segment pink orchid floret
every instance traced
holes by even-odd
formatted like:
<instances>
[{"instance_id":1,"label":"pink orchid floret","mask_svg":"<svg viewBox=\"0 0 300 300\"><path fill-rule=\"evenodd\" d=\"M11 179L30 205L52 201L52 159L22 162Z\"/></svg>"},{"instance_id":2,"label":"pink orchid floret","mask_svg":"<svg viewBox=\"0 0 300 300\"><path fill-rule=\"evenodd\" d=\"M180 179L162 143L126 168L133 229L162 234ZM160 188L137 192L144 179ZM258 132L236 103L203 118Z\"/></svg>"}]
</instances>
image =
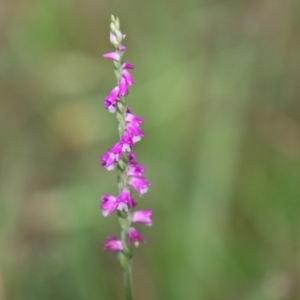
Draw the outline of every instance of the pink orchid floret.
<instances>
[{"instance_id":1,"label":"pink orchid floret","mask_svg":"<svg viewBox=\"0 0 300 300\"><path fill-rule=\"evenodd\" d=\"M120 45L118 49L120 49L118 50L122 52L126 51L126 46L122 45Z\"/></svg>"},{"instance_id":2,"label":"pink orchid floret","mask_svg":"<svg viewBox=\"0 0 300 300\"><path fill-rule=\"evenodd\" d=\"M127 175L133 177L143 177L141 176L145 173L146 169L143 165L139 164L136 160L135 162L135 155L132 151L129 155L129 162L127 170Z\"/></svg>"},{"instance_id":3,"label":"pink orchid floret","mask_svg":"<svg viewBox=\"0 0 300 300\"><path fill-rule=\"evenodd\" d=\"M100 207L102 210L102 212L105 217L110 215L116 210L120 210L128 211L128 209L134 207L136 204L132 197L131 196L130 192L128 189L124 189L120 194L118 197L112 196L114 195L105 194L102 196L101 201Z\"/></svg>"},{"instance_id":4,"label":"pink orchid floret","mask_svg":"<svg viewBox=\"0 0 300 300\"><path fill-rule=\"evenodd\" d=\"M123 242L117 239L118 238L111 236L113 237L109 237L103 244L103 249L106 251L113 251L118 252L123 250L124 248L122 243Z\"/></svg>"},{"instance_id":5,"label":"pink orchid floret","mask_svg":"<svg viewBox=\"0 0 300 300\"><path fill-rule=\"evenodd\" d=\"M115 113L116 111L116 103L119 99L119 86L116 86L110 93L106 98L104 101L104 104L105 108L109 110L110 112Z\"/></svg>"},{"instance_id":6,"label":"pink orchid floret","mask_svg":"<svg viewBox=\"0 0 300 300\"><path fill-rule=\"evenodd\" d=\"M128 62L124 62L122 66L123 69L134 69L134 65L132 65L132 64Z\"/></svg>"},{"instance_id":7,"label":"pink orchid floret","mask_svg":"<svg viewBox=\"0 0 300 300\"><path fill-rule=\"evenodd\" d=\"M141 118L131 113L129 109L128 109L126 113L126 117L125 118L126 122L131 123L137 126L138 126L144 122L144 119Z\"/></svg>"},{"instance_id":8,"label":"pink orchid floret","mask_svg":"<svg viewBox=\"0 0 300 300\"><path fill-rule=\"evenodd\" d=\"M132 139L130 135L127 131L125 131L122 136L121 141L122 145L123 143L122 150L124 152L130 152L132 147L133 147L134 144Z\"/></svg>"},{"instance_id":9,"label":"pink orchid floret","mask_svg":"<svg viewBox=\"0 0 300 300\"><path fill-rule=\"evenodd\" d=\"M123 150L123 143L121 142L117 142L113 147L104 154L101 158L102 162L101 165L107 169L108 170L113 170L115 166L115 164L121 157L123 153L122 148Z\"/></svg>"},{"instance_id":10,"label":"pink orchid floret","mask_svg":"<svg viewBox=\"0 0 300 300\"><path fill-rule=\"evenodd\" d=\"M130 191L131 190L124 188L126 189L123 189L118 198L118 201L121 203L123 203L127 205L127 211L129 206L129 208L133 208L136 204L136 203L132 197Z\"/></svg>"},{"instance_id":11,"label":"pink orchid floret","mask_svg":"<svg viewBox=\"0 0 300 300\"><path fill-rule=\"evenodd\" d=\"M119 83L119 95L122 96L126 96L128 93L128 85L125 78L122 76Z\"/></svg>"},{"instance_id":12,"label":"pink orchid floret","mask_svg":"<svg viewBox=\"0 0 300 300\"><path fill-rule=\"evenodd\" d=\"M127 175L133 177L141 177L144 172L145 174L145 170L146 170L144 166L139 164L139 163L136 162L132 163L130 162L127 169Z\"/></svg>"},{"instance_id":13,"label":"pink orchid floret","mask_svg":"<svg viewBox=\"0 0 300 300\"><path fill-rule=\"evenodd\" d=\"M115 165L116 159L115 155L109 151L107 152L103 155L101 157L101 166L105 167L106 169L110 171L114 169Z\"/></svg>"},{"instance_id":14,"label":"pink orchid floret","mask_svg":"<svg viewBox=\"0 0 300 300\"><path fill-rule=\"evenodd\" d=\"M116 113L117 109L116 102L112 102L107 99L104 100L104 105L107 110L112 113Z\"/></svg>"},{"instance_id":15,"label":"pink orchid floret","mask_svg":"<svg viewBox=\"0 0 300 300\"><path fill-rule=\"evenodd\" d=\"M115 60L116 61L120 61L120 55L118 53L114 52L111 52L103 54L103 57L107 59Z\"/></svg>"},{"instance_id":16,"label":"pink orchid floret","mask_svg":"<svg viewBox=\"0 0 300 300\"><path fill-rule=\"evenodd\" d=\"M129 162L127 170L127 174L129 177L129 185L133 187L137 192L140 196L141 196L147 192L150 185L150 181L149 183L142 175L145 171L145 167L137 162L136 160L135 162L135 154L130 152L129 157Z\"/></svg>"},{"instance_id":17,"label":"pink orchid floret","mask_svg":"<svg viewBox=\"0 0 300 300\"><path fill-rule=\"evenodd\" d=\"M130 162L134 163L138 163L135 161L136 155L132 152L130 153L129 153L128 157Z\"/></svg>"},{"instance_id":18,"label":"pink orchid floret","mask_svg":"<svg viewBox=\"0 0 300 300\"><path fill-rule=\"evenodd\" d=\"M129 185L130 185L135 189L137 193L141 196L147 192L150 185L150 181L149 183L144 177L140 176L134 177L136 176L129 178Z\"/></svg>"},{"instance_id":19,"label":"pink orchid floret","mask_svg":"<svg viewBox=\"0 0 300 300\"><path fill-rule=\"evenodd\" d=\"M132 138L133 143L136 143L141 140L142 137L144 137L144 132L138 127L140 126L133 123L127 123L126 126L126 130L130 135Z\"/></svg>"},{"instance_id":20,"label":"pink orchid floret","mask_svg":"<svg viewBox=\"0 0 300 300\"><path fill-rule=\"evenodd\" d=\"M143 211L135 211L132 215L132 222L139 222L143 223L148 226L152 226L152 222L151 218L153 211L151 210L147 210Z\"/></svg>"},{"instance_id":21,"label":"pink orchid floret","mask_svg":"<svg viewBox=\"0 0 300 300\"><path fill-rule=\"evenodd\" d=\"M100 207L104 216L105 217L106 217L113 213L117 208L119 204L116 197L112 195L106 194L104 194L101 199L101 202Z\"/></svg>"},{"instance_id":22,"label":"pink orchid floret","mask_svg":"<svg viewBox=\"0 0 300 300\"><path fill-rule=\"evenodd\" d=\"M126 79L125 80L128 86L132 86L134 85L134 81L130 73L125 69L123 69L122 72L122 77Z\"/></svg>"},{"instance_id":23,"label":"pink orchid floret","mask_svg":"<svg viewBox=\"0 0 300 300\"><path fill-rule=\"evenodd\" d=\"M130 229L129 227L128 242L134 244L136 248L137 247L138 247L140 242L141 242L145 243L146 241L145 240L135 228L131 227Z\"/></svg>"}]
</instances>

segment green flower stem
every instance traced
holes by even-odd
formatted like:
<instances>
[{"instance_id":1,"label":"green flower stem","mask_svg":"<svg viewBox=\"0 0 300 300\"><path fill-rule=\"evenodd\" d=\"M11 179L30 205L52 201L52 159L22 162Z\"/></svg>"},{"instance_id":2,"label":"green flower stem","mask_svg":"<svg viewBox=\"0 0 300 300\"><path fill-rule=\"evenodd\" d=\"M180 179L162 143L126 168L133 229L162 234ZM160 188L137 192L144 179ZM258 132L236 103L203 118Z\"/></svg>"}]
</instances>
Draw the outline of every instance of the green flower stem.
<instances>
[{"instance_id":1,"label":"green flower stem","mask_svg":"<svg viewBox=\"0 0 300 300\"><path fill-rule=\"evenodd\" d=\"M126 300L133 300L132 286L131 269L131 265L129 265L128 271L124 272L124 279Z\"/></svg>"}]
</instances>

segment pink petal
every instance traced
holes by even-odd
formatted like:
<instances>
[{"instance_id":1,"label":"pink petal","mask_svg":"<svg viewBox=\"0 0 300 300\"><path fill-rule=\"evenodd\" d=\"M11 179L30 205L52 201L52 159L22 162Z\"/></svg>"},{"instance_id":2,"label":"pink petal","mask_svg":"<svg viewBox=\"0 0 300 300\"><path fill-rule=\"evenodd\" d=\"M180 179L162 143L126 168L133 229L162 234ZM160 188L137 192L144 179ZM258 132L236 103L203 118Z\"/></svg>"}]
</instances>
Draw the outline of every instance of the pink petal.
<instances>
[{"instance_id":1,"label":"pink petal","mask_svg":"<svg viewBox=\"0 0 300 300\"><path fill-rule=\"evenodd\" d=\"M106 194L102 196L100 208L102 209L103 214L105 217L110 215L111 214L117 209L118 205L117 199L115 196L107 194Z\"/></svg>"},{"instance_id":2,"label":"pink petal","mask_svg":"<svg viewBox=\"0 0 300 300\"><path fill-rule=\"evenodd\" d=\"M124 62L122 66L123 69L134 69L134 67L131 63L125 62Z\"/></svg>"},{"instance_id":3,"label":"pink petal","mask_svg":"<svg viewBox=\"0 0 300 300\"><path fill-rule=\"evenodd\" d=\"M129 230L128 242L131 243L132 243L137 247L139 246L139 242L143 242L143 243L147 242L145 240L139 233L135 228L131 227Z\"/></svg>"},{"instance_id":4,"label":"pink petal","mask_svg":"<svg viewBox=\"0 0 300 300\"><path fill-rule=\"evenodd\" d=\"M119 46L119 51L123 51L122 52L126 51L126 46L122 45Z\"/></svg>"},{"instance_id":5,"label":"pink petal","mask_svg":"<svg viewBox=\"0 0 300 300\"><path fill-rule=\"evenodd\" d=\"M146 181L144 177L140 176L142 177L131 177L129 181L129 185L131 185L137 192L140 196L141 196L147 192L150 185L150 182Z\"/></svg>"},{"instance_id":6,"label":"pink petal","mask_svg":"<svg viewBox=\"0 0 300 300\"><path fill-rule=\"evenodd\" d=\"M120 81L119 86L120 90L119 91L119 95L124 96L126 96L128 94L128 90L127 83L124 77L122 77Z\"/></svg>"},{"instance_id":7,"label":"pink petal","mask_svg":"<svg viewBox=\"0 0 300 300\"><path fill-rule=\"evenodd\" d=\"M109 237L103 244L103 249L106 251L122 251L124 247L123 246L122 242L115 237Z\"/></svg>"},{"instance_id":8,"label":"pink petal","mask_svg":"<svg viewBox=\"0 0 300 300\"><path fill-rule=\"evenodd\" d=\"M124 69L122 72L122 76L125 78L126 82L129 86L133 86L134 84L134 83L133 79L131 75L128 71Z\"/></svg>"},{"instance_id":9,"label":"pink petal","mask_svg":"<svg viewBox=\"0 0 300 300\"><path fill-rule=\"evenodd\" d=\"M117 61L120 61L120 55L118 53L114 52L109 52L111 53L107 53L103 54L103 57L109 59Z\"/></svg>"},{"instance_id":10,"label":"pink petal","mask_svg":"<svg viewBox=\"0 0 300 300\"><path fill-rule=\"evenodd\" d=\"M133 213L132 218L132 222L140 222L146 224L148 226L152 226L152 222L151 218L153 210L148 210L146 211L137 211Z\"/></svg>"}]
</instances>

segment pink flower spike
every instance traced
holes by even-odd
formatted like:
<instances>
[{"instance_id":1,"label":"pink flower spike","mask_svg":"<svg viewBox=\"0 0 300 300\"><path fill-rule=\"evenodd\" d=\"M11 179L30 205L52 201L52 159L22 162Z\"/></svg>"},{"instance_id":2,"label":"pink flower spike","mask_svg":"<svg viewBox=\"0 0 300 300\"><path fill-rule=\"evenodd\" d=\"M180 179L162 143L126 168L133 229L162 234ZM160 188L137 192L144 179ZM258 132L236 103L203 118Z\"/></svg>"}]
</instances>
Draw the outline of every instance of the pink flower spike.
<instances>
[{"instance_id":1,"label":"pink flower spike","mask_svg":"<svg viewBox=\"0 0 300 300\"><path fill-rule=\"evenodd\" d=\"M131 185L137 192L140 196L141 196L147 192L150 185L150 182L146 181L144 177L140 176L142 177L131 177L129 181L129 185Z\"/></svg>"},{"instance_id":2,"label":"pink flower spike","mask_svg":"<svg viewBox=\"0 0 300 300\"><path fill-rule=\"evenodd\" d=\"M146 241L145 240L139 233L135 228L131 227L130 229L129 227L129 231L128 242L130 243L132 243L136 246L134 247L138 247L140 242L141 242L145 243Z\"/></svg>"},{"instance_id":3,"label":"pink flower spike","mask_svg":"<svg viewBox=\"0 0 300 300\"><path fill-rule=\"evenodd\" d=\"M123 69L134 69L134 66L131 64L127 62L124 62L122 66Z\"/></svg>"},{"instance_id":4,"label":"pink flower spike","mask_svg":"<svg viewBox=\"0 0 300 300\"><path fill-rule=\"evenodd\" d=\"M103 244L103 249L106 251L111 251L118 252L123 250L124 248L122 242L115 237L109 237Z\"/></svg>"},{"instance_id":5,"label":"pink flower spike","mask_svg":"<svg viewBox=\"0 0 300 300\"><path fill-rule=\"evenodd\" d=\"M118 202L116 197L112 195L106 194L105 193L102 197L100 207L102 210L102 214L103 212L104 217L108 216L114 212L117 208L118 206Z\"/></svg>"},{"instance_id":6,"label":"pink flower spike","mask_svg":"<svg viewBox=\"0 0 300 300\"><path fill-rule=\"evenodd\" d=\"M148 226L152 226L152 222L151 218L153 210L148 210L146 211L135 211L132 216L132 222L139 222L143 223Z\"/></svg>"},{"instance_id":7,"label":"pink flower spike","mask_svg":"<svg viewBox=\"0 0 300 300\"><path fill-rule=\"evenodd\" d=\"M116 61L120 61L120 55L118 53L114 52L111 52L103 54L103 57L107 59L115 60Z\"/></svg>"},{"instance_id":8,"label":"pink flower spike","mask_svg":"<svg viewBox=\"0 0 300 300\"><path fill-rule=\"evenodd\" d=\"M130 73L125 69L122 71L122 76L124 77L128 86L133 86L134 84L133 78L132 77Z\"/></svg>"}]
</instances>

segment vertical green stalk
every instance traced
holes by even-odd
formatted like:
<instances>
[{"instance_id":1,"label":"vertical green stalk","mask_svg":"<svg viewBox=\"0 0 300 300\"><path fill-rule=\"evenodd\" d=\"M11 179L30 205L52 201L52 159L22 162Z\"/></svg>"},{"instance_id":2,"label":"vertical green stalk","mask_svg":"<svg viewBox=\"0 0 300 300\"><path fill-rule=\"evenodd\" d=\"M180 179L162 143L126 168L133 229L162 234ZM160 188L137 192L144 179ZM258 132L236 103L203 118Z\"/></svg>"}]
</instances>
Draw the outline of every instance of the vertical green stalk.
<instances>
[{"instance_id":1,"label":"vertical green stalk","mask_svg":"<svg viewBox=\"0 0 300 300\"><path fill-rule=\"evenodd\" d=\"M128 271L124 272L124 282L125 286L126 300L133 300L132 287L131 269L131 265L129 265Z\"/></svg>"}]
</instances>

